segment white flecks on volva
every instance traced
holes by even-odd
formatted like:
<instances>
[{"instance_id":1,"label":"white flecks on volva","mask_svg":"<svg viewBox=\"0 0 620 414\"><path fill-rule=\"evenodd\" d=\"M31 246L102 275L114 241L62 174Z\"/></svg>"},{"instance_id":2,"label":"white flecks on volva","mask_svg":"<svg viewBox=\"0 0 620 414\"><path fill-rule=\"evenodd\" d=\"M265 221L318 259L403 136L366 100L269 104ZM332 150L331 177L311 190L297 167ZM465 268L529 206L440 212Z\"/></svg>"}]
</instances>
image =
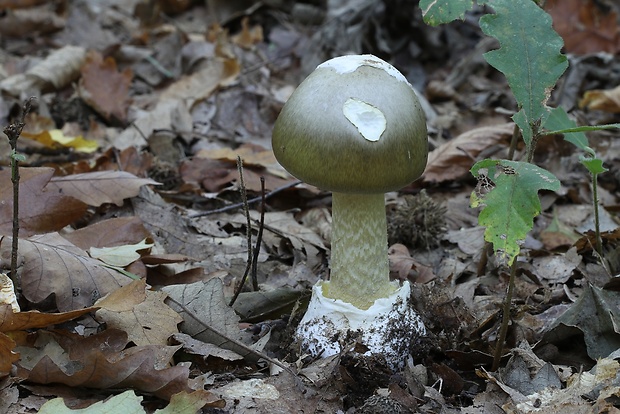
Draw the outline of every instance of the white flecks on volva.
<instances>
[{"instance_id":1,"label":"white flecks on volva","mask_svg":"<svg viewBox=\"0 0 620 414\"><path fill-rule=\"evenodd\" d=\"M370 54L364 55L349 55L337 57L329 60L319 65L317 68L330 68L341 74L344 74L353 72L362 66L370 66L384 71L391 76L398 80L409 84L405 76L390 64L375 56Z\"/></svg>"},{"instance_id":2,"label":"white flecks on volva","mask_svg":"<svg viewBox=\"0 0 620 414\"><path fill-rule=\"evenodd\" d=\"M372 142L378 141L385 130L387 126L387 122L383 113L376 107L360 100L354 98L350 98L343 104L343 114L358 130L365 139Z\"/></svg>"}]
</instances>

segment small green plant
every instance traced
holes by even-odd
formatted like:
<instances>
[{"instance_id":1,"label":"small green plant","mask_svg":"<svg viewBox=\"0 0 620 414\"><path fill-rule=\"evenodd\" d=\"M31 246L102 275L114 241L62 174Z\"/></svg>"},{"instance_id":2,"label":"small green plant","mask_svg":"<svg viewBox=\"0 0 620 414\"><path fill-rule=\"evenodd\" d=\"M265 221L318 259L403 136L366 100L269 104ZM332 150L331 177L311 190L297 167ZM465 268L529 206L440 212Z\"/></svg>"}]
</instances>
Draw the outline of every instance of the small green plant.
<instances>
[{"instance_id":1,"label":"small green plant","mask_svg":"<svg viewBox=\"0 0 620 414\"><path fill-rule=\"evenodd\" d=\"M538 195L539 190L557 191L560 187L560 182L552 173L532 163L537 143L542 136L560 134L581 151L580 161L591 174L597 253L602 254L598 216L597 176L607 170L588 143L585 131L620 128L620 124L578 127L562 108L552 108L547 105L551 92L568 66L568 61L561 51L563 40L553 29L551 17L532 0L479 0L477 4L490 6L495 13L483 15L479 21L482 32L499 40L500 48L484 54L485 61L504 74L517 103L518 110L512 118L517 126L525 144L525 156L523 161L486 159L478 162L471 168L471 173L480 181L470 200L472 207L480 207L479 224L485 226L485 240L493 245L494 252L511 267L511 275L503 311L503 319L492 369L498 368L507 331L516 267L515 260L520 251L520 247L527 234L533 227L533 219L542 211ZM465 13L473 7L474 0L420 0L420 6L425 22L433 26L464 18Z\"/></svg>"}]
</instances>

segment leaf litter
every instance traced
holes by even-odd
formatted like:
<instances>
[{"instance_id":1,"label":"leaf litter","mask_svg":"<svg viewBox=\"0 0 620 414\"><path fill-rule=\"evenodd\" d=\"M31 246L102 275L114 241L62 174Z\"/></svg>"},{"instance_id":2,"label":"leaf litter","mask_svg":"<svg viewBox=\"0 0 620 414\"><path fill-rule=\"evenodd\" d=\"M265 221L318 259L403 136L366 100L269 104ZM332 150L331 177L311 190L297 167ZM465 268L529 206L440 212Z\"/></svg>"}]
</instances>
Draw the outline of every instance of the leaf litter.
<instances>
[{"instance_id":1,"label":"leaf litter","mask_svg":"<svg viewBox=\"0 0 620 414\"><path fill-rule=\"evenodd\" d=\"M558 191L541 193L541 214L522 244L506 354L498 372L489 372L509 274L499 258L487 254L475 211L469 209L469 196L478 183L468 173L475 162L490 156L504 159L514 127L508 115L516 110L506 84L482 61L482 53L495 49L482 34L475 19L434 29L423 24L416 2L385 0L378 2L298 2L245 7L222 2L100 2L96 11L91 3L69 2L56 10L47 5L11 4L0 25L6 52L0 64L1 112L5 125L15 120L24 98L37 95L38 108L28 116L18 150L27 157L21 167L19 257L16 312L10 296L0 307L0 411L13 413L90 411L169 412L464 412L611 412L618 409L618 298L617 175L614 171L620 152L612 132L593 133L595 145L611 172L600 175L601 215L605 220L603 258L595 252L589 177L572 150L561 139L543 138L537 159L563 183ZM288 95L318 63L343 51L378 54L396 64L421 92L429 123L431 154L423 179L387 197L394 206L423 190L445 210L444 233L434 233L426 248L404 239L389 247L392 276L413 281L415 304L430 334L397 376L384 374L380 364L365 366L356 359L358 348L326 360L312 360L298 353L290 338L314 283L327 275L330 241L329 195L297 182L276 163L270 148L270 129ZM545 3L570 53L571 65L551 99L586 124L618 122L615 84L619 83L616 57L600 53L617 51L617 30L608 22L618 14L617 6L607 2L569 0L562 10L552 1ZM3 271L9 271L13 199L9 168L0 171L0 255ZM249 252L256 253L244 289L233 306L229 304L247 270ZM577 17L567 10L580 10L582 30L566 32ZM242 184L251 198L246 214L238 191ZM2 166L8 166L9 148L2 139ZM244 183L237 169L237 155L244 161ZM260 246L255 245L259 230L263 232Z\"/></svg>"}]
</instances>

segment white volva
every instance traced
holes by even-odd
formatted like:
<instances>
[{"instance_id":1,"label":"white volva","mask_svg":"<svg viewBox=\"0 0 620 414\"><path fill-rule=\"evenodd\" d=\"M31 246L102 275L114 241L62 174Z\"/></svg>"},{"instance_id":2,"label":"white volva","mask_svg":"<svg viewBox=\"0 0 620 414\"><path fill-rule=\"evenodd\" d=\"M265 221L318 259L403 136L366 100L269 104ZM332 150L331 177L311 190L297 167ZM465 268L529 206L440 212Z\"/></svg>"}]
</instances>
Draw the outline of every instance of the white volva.
<instances>
[{"instance_id":1,"label":"white volva","mask_svg":"<svg viewBox=\"0 0 620 414\"><path fill-rule=\"evenodd\" d=\"M407 281L389 297L378 299L370 308L363 310L343 301L324 297L322 291L323 282L319 282L313 288L312 297L306 313L299 326L297 335L303 341L303 349L312 355L327 357L342 352L341 346L351 345L343 335L350 333L359 335L358 340L368 348L366 355L379 354L384 356L389 366L394 370L402 368L408 354L411 340L406 333L413 332L424 337L426 333L424 324L412 307L410 301L410 285Z\"/></svg>"}]
</instances>

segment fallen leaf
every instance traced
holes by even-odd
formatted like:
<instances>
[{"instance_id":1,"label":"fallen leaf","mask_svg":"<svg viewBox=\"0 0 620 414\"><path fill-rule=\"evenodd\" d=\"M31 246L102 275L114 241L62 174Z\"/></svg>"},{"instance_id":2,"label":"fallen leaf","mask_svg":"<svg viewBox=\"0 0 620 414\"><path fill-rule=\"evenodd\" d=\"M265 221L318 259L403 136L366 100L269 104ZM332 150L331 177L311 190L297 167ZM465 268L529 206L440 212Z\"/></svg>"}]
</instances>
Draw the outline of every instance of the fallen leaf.
<instances>
[{"instance_id":1,"label":"fallen leaf","mask_svg":"<svg viewBox=\"0 0 620 414\"><path fill-rule=\"evenodd\" d=\"M224 408L226 404L224 400L213 393L205 390L197 390L190 393L184 391L173 395L168 405L163 409L156 410L153 414L179 414L199 412L203 408L207 407L216 408Z\"/></svg>"},{"instance_id":2,"label":"fallen leaf","mask_svg":"<svg viewBox=\"0 0 620 414\"><path fill-rule=\"evenodd\" d=\"M553 255L541 257L537 257L533 259L532 264L536 276L550 283L565 283L573 276L573 272L582 261L582 257L577 254L577 249L572 246L566 253L559 255Z\"/></svg>"},{"instance_id":3,"label":"fallen leaf","mask_svg":"<svg viewBox=\"0 0 620 414\"><path fill-rule=\"evenodd\" d=\"M45 59L25 73L14 75L0 81L0 89L6 91L12 95L18 96L25 91L32 91L36 90L43 91L53 88L58 90L68 85L76 79L79 75L80 68L85 60L86 52L84 48L76 46L65 46L62 48L54 51Z\"/></svg>"},{"instance_id":4,"label":"fallen leaf","mask_svg":"<svg viewBox=\"0 0 620 414\"><path fill-rule=\"evenodd\" d=\"M242 360L244 358L237 353L220 347L213 344L200 341L187 334L177 333L172 335L172 339L177 343L181 345L183 350L188 353L201 356L206 359L211 356L230 361Z\"/></svg>"},{"instance_id":5,"label":"fallen leaf","mask_svg":"<svg viewBox=\"0 0 620 414\"><path fill-rule=\"evenodd\" d=\"M58 313L43 313L38 311L16 312L12 312L10 306L6 305L0 305L0 332L4 332L24 330L39 328L44 328L53 325L76 319L98 309L95 307L91 307L73 311Z\"/></svg>"},{"instance_id":6,"label":"fallen leaf","mask_svg":"<svg viewBox=\"0 0 620 414\"><path fill-rule=\"evenodd\" d=\"M20 168L19 202L20 236L26 237L36 234L57 231L83 217L87 209L87 205L69 195L60 193L49 187L50 181L54 172L52 168L32 168ZM0 234L12 235L13 207L13 193L10 170L5 169L0 171Z\"/></svg>"},{"instance_id":7,"label":"fallen leaf","mask_svg":"<svg viewBox=\"0 0 620 414\"><path fill-rule=\"evenodd\" d=\"M55 398L47 402L39 409L38 414L97 414L114 413L112 412L127 414L145 414L145 411L141 404L143 397L135 395L134 391L126 391L121 394L113 396L105 401L101 401L91 405L87 408L81 409L71 409L66 406L63 398Z\"/></svg>"},{"instance_id":8,"label":"fallen leaf","mask_svg":"<svg viewBox=\"0 0 620 414\"><path fill-rule=\"evenodd\" d=\"M103 58L99 52L91 50L87 54L85 62L81 69L82 76L79 85L80 94L83 100L107 120L115 119L122 122L126 120L129 103L128 91L132 81L133 75L131 68L124 69L123 72L118 72L115 60L111 57Z\"/></svg>"},{"instance_id":9,"label":"fallen leaf","mask_svg":"<svg viewBox=\"0 0 620 414\"><path fill-rule=\"evenodd\" d=\"M16 345L15 341L5 334L0 331L0 379L6 376L10 373L12 368L12 364L20 359L19 353L14 352ZM5 306L1 306L0 308L9 308L11 307Z\"/></svg>"},{"instance_id":10,"label":"fallen leaf","mask_svg":"<svg viewBox=\"0 0 620 414\"><path fill-rule=\"evenodd\" d=\"M160 97L160 101L173 100L183 100L190 109L197 102L205 99L211 95L218 87L229 85L236 79L240 72L240 65L236 58L231 58L225 59L219 58L209 60L208 64L202 69L190 75L185 76L172 84L164 91Z\"/></svg>"},{"instance_id":11,"label":"fallen leaf","mask_svg":"<svg viewBox=\"0 0 620 414\"><path fill-rule=\"evenodd\" d=\"M53 295L56 306L61 312L89 307L99 298L122 286L132 282L129 278L116 271L103 266L100 261L92 258L83 250L72 244L57 233L49 233L19 240L19 253L23 260L23 265L21 273L23 294L30 302L39 303ZM7 237L7 241L0 246L2 258L10 257L10 241Z\"/></svg>"},{"instance_id":12,"label":"fallen leaf","mask_svg":"<svg viewBox=\"0 0 620 414\"><path fill-rule=\"evenodd\" d=\"M168 301L171 308L175 310L182 316L184 321L180 328L182 332L202 341L216 345L222 348L230 350L245 357L249 354L248 350L239 346L231 340L244 342L248 340L249 335L241 331L239 327L239 318L231 307L225 302L222 283L219 278L214 278L206 282L199 282L188 285L178 285L163 287L162 290L167 293L173 301ZM201 320L199 322L192 316L187 314L177 303L183 305Z\"/></svg>"},{"instance_id":13,"label":"fallen leaf","mask_svg":"<svg viewBox=\"0 0 620 414\"><path fill-rule=\"evenodd\" d=\"M80 248L86 250L92 247L118 246L135 243L148 237L150 237L150 233L146 230L139 217L133 216L128 217L121 217L104 220L84 227L63 235L66 239Z\"/></svg>"},{"instance_id":14,"label":"fallen leaf","mask_svg":"<svg viewBox=\"0 0 620 414\"><path fill-rule=\"evenodd\" d=\"M127 336L124 332L113 329L108 330L85 338L75 334L56 332L38 331L34 347L21 345L16 348L22 356L18 366L18 375L31 383L40 384L58 383L74 387L85 387L101 389L120 388L132 388L169 400L174 394L184 391L191 391L188 386L189 368L185 366L169 366L172 356L180 347L153 345L127 347Z\"/></svg>"},{"instance_id":15,"label":"fallen leaf","mask_svg":"<svg viewBox=\"0 0 620 414\"><path fill-rule=\"evenodd\" d=\"M123 205L124 199L133 197L137 195L141 186L146 185L160 185L156 181L137 177L127 172L121 171L102 171L77 174L52 178L47 188L50 190L69 195L91 206L99 206L105 203L113 203L119 206Z\"/></svg>"},{"instance_id":16,"label":"fallen leaf","mask_svg":"<svg viewBox=\"0 0 620 414\"><path fill-rule=\"evenodd\" d=\"M429 153L427 165L424 173L422 177L425 182L440 182L456 179L468 175L479 154L484 150L495 145L506 145L513 133L514 129L513 123L499 125L482 127L470 130L443 144Z\"/></svg>"},{"instance_id":17,"label":"fallen leaf","mask_svg":"<svg viewBox=\"0 0 620 414\"><path fill-rule=\"evenodd\" d=\"M60 147L71 148L78 152L89 153L95 152L98 149L99 145L97 141L85 139L83 136L66 136L61 129L55 129L41 131L40 133L34 134L26 132L22 133L23 136L38 142L49 148L55 148Z\"/></svg>"},{"instance_id":18,"label":"fallen leaf","mask_svg":"<svg viewBox=\"0 0 620 414\"><path fill-rule=\"evenodd\" d=\"M618 19L616 12L602 8L610 6L600 6L594 0L547 0L544 4L544 9L552 16L554 28L563 39L566 52L577 54L591 54L599 52L608 52L615 55L620 49L620 28L617 23Z\"/></svg>"},{"instance_id":19,"label":"fallen leaf","mask_svg":"<svg viewBox=\"0 0 620 414\"><path fill-rule=\"evenodd\" d=\"M110 247L90 247L89 252L90 256L112 266L124 267L141 258L140 250L151 250L149 249L155 245L152 243L147 243L145 239L140 242L135 244L125 245Z\"/></svg>"},{"instance_id":20,"label":"fallen leaf","mask_svg":"<svg viewBox=\"0 0 620 414\"><path fill-rule=\"evenodd\" d=\"M388 255L390 266L390 271L396 273L400 280L407 280L411 270L417 270L418 276L415 280L418 283L426 283L432 280L436 277L432 269L432 267L422 264L411 256L407 247L401 244L393 244L388 251Z\"/></svg>"},{"instance_id":21,"label":"fallen leaf","mask_svg":"<svg viewBox=\"0 0 620 414\"><path fill-rule=\"evenodd\" d=\"M558 318L553 325L544 335L538 346L551 343L559 347L568 344L575 350L580 348L575 342L585 343L588 357L594 360L607 357L614 351L620 348L620 317L617 312L620 305L620 292L604 290L587 283L584 287L582 294L572 306Z\"/></svg>"},{"instance_id":22,"label":"fallen leaf","mask_svg":"<svg viewBox=\"0 0 620 414\"><path fill-rule=\"evenodd\" d=\"M620 86L607 90L590 90L585 92L583 97L579 102L579 108L586 108L592 110L599 110L614 113L620 113Z\"/></svg>"},{"instance_id":23,"label":"fallen leaf","mask_svg":"<svg viewBox=\"0 0 620 414\"><path fill-rule=\"evenodd\" d=\"M178 331L177 325L183 321L182 317L164 303L167 293L147 290L145 280L138 280L116 290L96 302L94 306L101 307L96 313L96 318L105 323L110 328L115 328L127 332L129 340L138 345L166 345L169 337Z\"/></svg>"}]
</instances>

